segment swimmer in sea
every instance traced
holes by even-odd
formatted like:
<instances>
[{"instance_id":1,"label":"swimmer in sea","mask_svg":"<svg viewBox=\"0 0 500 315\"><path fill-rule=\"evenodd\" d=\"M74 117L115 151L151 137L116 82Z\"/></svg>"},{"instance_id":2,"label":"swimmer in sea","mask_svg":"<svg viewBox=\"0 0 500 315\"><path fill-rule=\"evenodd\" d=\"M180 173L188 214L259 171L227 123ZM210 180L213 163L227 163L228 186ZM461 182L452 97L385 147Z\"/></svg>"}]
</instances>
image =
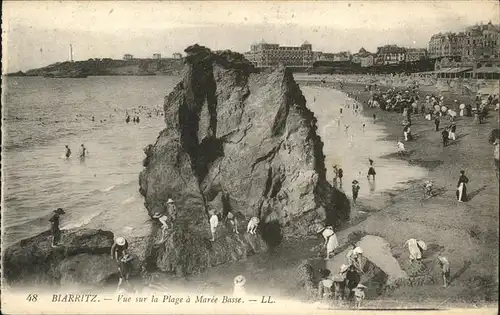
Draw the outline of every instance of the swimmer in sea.
<instances>
[{"instance_id":1,"label":"swimmer in sea","mask_svg":"<svg viewBox=\"0 0 500 315\"><path fill-rule=\"evenodd\" d=\"M71 151L68 145L65 146L66 150L65 157L68 158L71 156Z\"/></svg>"}]
</instances>

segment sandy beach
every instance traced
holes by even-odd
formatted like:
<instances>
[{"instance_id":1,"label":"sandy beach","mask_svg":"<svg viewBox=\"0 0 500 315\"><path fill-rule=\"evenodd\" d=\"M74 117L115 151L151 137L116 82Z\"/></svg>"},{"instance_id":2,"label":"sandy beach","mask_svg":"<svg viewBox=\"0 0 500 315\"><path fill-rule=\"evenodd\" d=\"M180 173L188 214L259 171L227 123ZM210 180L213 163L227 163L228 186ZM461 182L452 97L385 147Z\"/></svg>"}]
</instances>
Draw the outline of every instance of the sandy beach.
<instances>
[{"instance_id":1,"label":"sandy beach","mask_svg":"<svg viewBox=\"0 0 500 315\"><path fill-rule=\"evenodd\" d=\"M493 160L493 147L486 141L492 129L497 128L498 112L491 111L488 118L482 125L474 125L470 117L459 117L457 123L457 139L446 148L442 146L440 132L435 132L433 121L426 121L422 115L412 115L412 131L415 135L415 140L405 144L410 156L400 158L397 154L389 154L386 158L399 159L410 165L417 165L428 170L427 179L434 181L436 187L442 190L441 194L428 200L422 201L422 186L424 179L408 183L409 187L393 192L390 206L380 208L361 222L338 233L339 241L344 242L350 233L360 231L381 236L391 244L393 254L404 268L407 263L403 248L404 242L410 238L424 239L429 247L423 261L435 266L435 253L442 245L452 265L452 285L444 291L440 284L406 287L400 287L389 295L393 298L399 298L407 300L441 300L458 301L496 300L498 283L496 271L498 264L498 181L495 175ZM383 124L389 140L395 141L396 137L402 137L401 114L365 107L364 114L370 118L374 112L377 116L377 124ZM460 174L459 170L465 170L470 179L469 190L469 201L465 203L458 203L455 196L456 183ZM365 85L353 84L345 84L342 91L348 93L355 93L360 101L365 104L369 97L368 93L363 91ZM459 95L450 95L461 102L471 100ZM424 98L426 93L421 91L420 98ZM329 87L337 87L332 83Z\"/></svg>"}]
</instances>

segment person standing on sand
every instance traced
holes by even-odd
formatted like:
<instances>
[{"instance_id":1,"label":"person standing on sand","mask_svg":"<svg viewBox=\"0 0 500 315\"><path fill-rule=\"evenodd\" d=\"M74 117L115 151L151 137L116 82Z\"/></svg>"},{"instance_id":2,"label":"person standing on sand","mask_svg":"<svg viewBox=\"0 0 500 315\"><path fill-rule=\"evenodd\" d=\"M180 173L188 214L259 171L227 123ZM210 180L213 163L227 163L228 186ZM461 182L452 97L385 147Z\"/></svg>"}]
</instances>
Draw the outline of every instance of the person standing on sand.
<instances>
[{"instance_id":1,"label":"person standing on sand","mask_svg":"<svg viewBox=\"0 0 500 315\"><path fill-rule=\"evenodd\" d=\"M442 251L438 254L437 259L438 263L440 267L443 279L443 287L445 288L449 285L450 279L450 264L448 258L442 255Z\"/></svg>"},{"instance_id":2,"label":"person standing on sand","mask_svg":"<svg viewBox=\"0 0 500 315\"><path fill-rule=\"evenodd\" d=\"M435 125L435 131L439 131L439 129L440 119L438 115L437 114L434 121Z\"/></svg>"},{"instance_id":3,"label":"person standing on sand","mask_svg":"<svg viewBox=\"0 0 500 315\"><path fill-rule=\"evenodd\" d=\"M365 132L365 123L363 123L362 126L362 131Z\"/></svg>"},{"instance_id":4,"label":"person standing on sand","mask_svg":"<svg viewBox=\"0 0 500 315\"><path fill-rule=\"evenodd\" d=\"M466 185L468 184L469 180L465 174L466 173L462 170L460 171L461 175L459 178L457 185L457 193L456 191L457 200L460 202L464 202L468 201L467 194L467 190Z\"/></svg>"},{"instance_id":5,"label":"person standing on sand","mask_svg":"<svg viewBox=\"0 0 500 315\"><path fill-rule=\"evenodd\" d=\"M357 201L359 191L360 189L359 182L357 180L353 180L352 185L352 193L353 203L356 204L356 199Z\"/></svg>"},{"instance_id":6,"label":"person standing on sand","mask_svg":"<svg viewBox=\"0 0 500 315\"><path fill-rule=\"evenodd\" d=\"M342 187L343 181L343 170L344 169L340 168L338 170L338 176L340 187Z\"/></svg>"},{"instance_id":7,"label":"person standing on sand","mask_svg":"<svg viewBox=\"0 0 500 315\"><path fill-rule=\"evenodd\" d=\"M65 157L68 159L71 155L71 151L68 145L65 146L66 150Z\"/></svg>"},{"instance_id":8,"label":"person standing on sand","mask_svg":"<svg viewBox=\"0 0 500 315\"><path fill-rule=\"evenodd\" d=\"M446 128L442 131L441 136L442 134L443 147L446 147L448 144L449 137L449 133L448 128Z\"/></svg>"},{"instance_id":9,"label":"person standing on sand","mask_svg":"<svg viewBox=\"0 0 500 315\"><path fill-rule=\"evenodd\" d=\"M449 139L451 139L455 141L456 139L456 124L454 123L452 123L450 127Z\"/></svg>"},{"instance_id":10,"label":"person standing on sand","mask_svg":"<svg viewBox=\"0 0 500 315\"><path fill-rule=\"evenodd\" d=\"M368 172L367 177L369 180L371 175L373 179L374 180L375 180L375 176L376 174L375 170L373 166L373 160L369 159L370 166Z\"/></svg>"},{"instance_id":11,"label":"person standing on sand","mask_svg":"<svg viewBox=\"0 0 500 315\"><path fill-rule=\"evenodd\" d=\"M61 235L61 231L59 226L60 224L60 216L65 214L65 211L61 208L56 209L58 210L53 211L53 214L49 221L51 224L51 229L52 239L51 246L54 248L58 246L60 241Z\"/></svg>"},{"instance_id":12,"label":"person standing on sand","mask_svg":"<svg viewBox=\"0 0 500 315\"><path fill-rule=\"evenodd\" d=\"M373 121L375 124L376 120L376 114L373 114Z\"/></svg>"}]
</instances>

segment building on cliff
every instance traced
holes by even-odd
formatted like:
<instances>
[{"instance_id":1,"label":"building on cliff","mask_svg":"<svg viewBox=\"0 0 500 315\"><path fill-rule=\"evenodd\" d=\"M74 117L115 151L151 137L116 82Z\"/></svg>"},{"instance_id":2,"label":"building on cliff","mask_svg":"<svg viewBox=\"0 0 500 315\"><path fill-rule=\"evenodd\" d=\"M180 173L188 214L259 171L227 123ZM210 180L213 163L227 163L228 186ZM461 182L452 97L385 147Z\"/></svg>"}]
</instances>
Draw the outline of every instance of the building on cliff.
<instances>
[{"instance_id":1,"label":"building on cliff","mask_svg":"<svg viewBox=\"0 0 500 315\"><path fill-rule=\"evenodd\" d=\"M173 56L174 59L182 59L182 54L180 53L174 53Z\"/></svg>"},{"instance_id":2,"label":"building on cliff","mask_svg":"<svg viewBox=\"0 0 500 315\"><path fill-rule=\"evenodd\" d=\"M124 54L123 59L126 60L131 60L133 59L133 55L129 54Z\"/></svg>"},{"instance_id":3,"label":"building on cliff","mask_svg":"<svg viewBox=\"0 0 500 315\"><path fill-rule=\"evenodd\" d=\"M268 67L273 67L282 64L292 67L311 67L313 62L313 56L312 45L306 41L300 46L281 46L278 44L271 44L261 41L260 43L251 45L250 51L244 54L245 58L254 64L257 68Z\"/></svg>"},{"instance_id":4,"label":"building on cliff","mask_svg":"<svg viewBox=\"0 0 500 315\"><path fill-rule=\"evenodd\" d=\"M153 59L160 60L161 58L161 54L159 53L154 53L153 55Z\"/></svg>"}]
</instances>

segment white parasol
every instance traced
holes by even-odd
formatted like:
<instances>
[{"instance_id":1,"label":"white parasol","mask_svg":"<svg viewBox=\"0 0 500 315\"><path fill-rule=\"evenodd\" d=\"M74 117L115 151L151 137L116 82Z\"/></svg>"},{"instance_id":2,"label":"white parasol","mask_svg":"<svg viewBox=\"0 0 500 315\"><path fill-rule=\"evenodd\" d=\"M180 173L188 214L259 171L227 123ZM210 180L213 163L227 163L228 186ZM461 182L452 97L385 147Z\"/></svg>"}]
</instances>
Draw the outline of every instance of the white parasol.
<instances>
[{"instance_id":1,"label":"white parasol","mask_svg":"<svg viewBox=\"0 0 500 315\"><path fill-rule=\"evenodd\" d=\"M447 110L448 110L446 106L442 106L441 109L442 112L447 112Z\"/></svg>"},{"instance_id":2,"label":"white parasol","mask_svg":"<svg viewBox=\"0 0 500 315\"><path fill-rule=\"evenodd\" d=\"M459 108L461 109L465 109L466 105L465 107L465 104L461 103L463 104L460 104Z\"/></svg>"}]
</instances>

